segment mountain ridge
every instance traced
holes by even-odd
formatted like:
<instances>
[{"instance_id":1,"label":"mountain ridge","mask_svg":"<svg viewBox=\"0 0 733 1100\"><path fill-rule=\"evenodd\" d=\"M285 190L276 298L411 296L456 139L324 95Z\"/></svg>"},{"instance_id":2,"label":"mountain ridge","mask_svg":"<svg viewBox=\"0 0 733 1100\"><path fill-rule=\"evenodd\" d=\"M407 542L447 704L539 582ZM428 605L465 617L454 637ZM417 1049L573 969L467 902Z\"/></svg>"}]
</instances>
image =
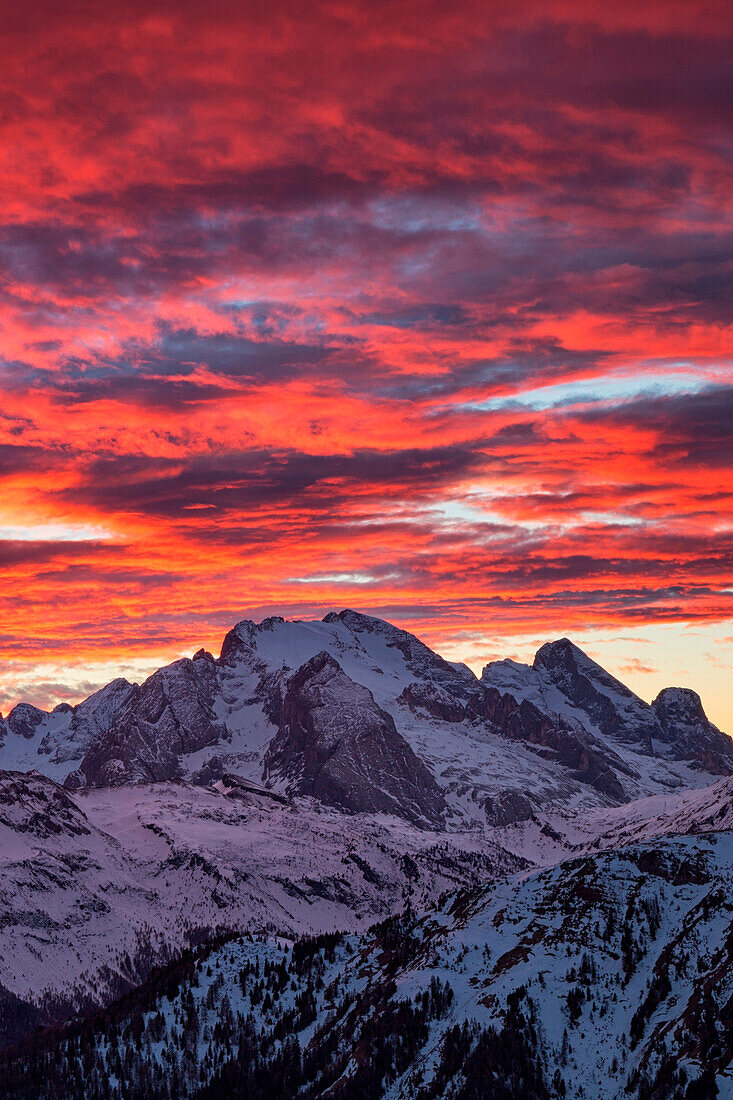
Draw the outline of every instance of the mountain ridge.
<instances>
[{"instance_id":1,"label":"mountain ridge","mask_svg":"<svg viewBox=\"0 0 733 1100\"><path fill-rule=\"evenodd\" d=\"M709 1030L697 1007L714 972L727 990L733 978L725 950L696 973L684 956L689 920L712 935L733 905L733 743L709 722L696 692L669 687L648 705L565 638L542 646L531 666L508 660L488 663L481 675L446 661L415 637L382 620L345 610L315 622L243 619L227 632L218 657L202 649L155 672L139 686L118 678L81 703L45 712L23 705L2 722L0 761L0 1045L21 1039L35 1028L93 1014L123 994L141 998L149 976L202 944L212 951L244 934L260 962L270 969L285 937L299 959L314 937L354 937L353 976L362 975L343 1001L325 999L305 974L293 974L294 998L262 1024L278 1035L307 1018L299 1034L320 1049L321 1035L344 1051L344 1072L358 1081L365 1033L351 1011L355 1003L380 1027L429 1037L388 1071L401 1087L373 1094L427 1100L463 1095L464 1077L451 1078L453 1028L459 1029L468 1076L486 1043L499 1061L506 1043L536 1080L537 1097L573 1095L630 1057L629 1095L649 1100L648 1082L668 1086L668 1064L654 1054L658 1037L678 1053L691 1080L699 1075L699 1044ZM190 1029L228 1034L227 999L211 994L221 1018L196 1003L195 981L173 1017L190 1019ZM208 1100L223 1082L202 1063L183 1096ZM135 1012L121 1034L120 1061L138 1064L126 1037L148 1028ZM163 1005L155 1002L149 1042L161 1052ZM165 1069L140 1063L141 1100ZM598 1066L583 1061L586 1035L606 1044ZM666 992L671 954L680 964L674 974L684 1005ZM603 1039L602 1014L613 1017L613 1043ZM209 1056L222 1068L228 1056L216 1040ZM601 999L595 1007L585 987L598 981ZM569 1038L556 1034L556 1001ZM192 1061L207 1054L188 1037ZM241 980L232 970L229 1009ZM623 1047L632 1028L638 1056ZM432 1079L444 1082L446 1093L429 1092ZM596 978L586 958L600 952ZM239 1039L250 1051L246 1018ZM98 1050L110 1043L102 1022ZM458 995L451 1009L446 984ZM715 1071L727 1072L722 1052Z\"/></svg>"},{"instance_id":2,"label":"mountain ridge","mask_svg":"<svg viewBox=\"0 0 733 1100\"><path fill-rule=\"evenodd\" d=\"M697 786L709 776L733 773L733 742L707 720L698 695L689 689L666 688L648 705L566 638L544 644L530 666L508 661L490 662L478 678L467 666L447 662L416 637L386 621L348 609L312 622L270 616L259 623L241 619L224 637L218 659L203 649L156 671L139 686L118 678L72 709L64 704L47 713L21 703L0 721L0 766L34 766L73 789L200 776L202 783L225 770L279 788L297 765L282 754L298 751L283 725L283 706L291 678L320 652L339 665L343 696L363 689L361 716L351 708L352 734L361 721L366 728L379 710L394 750L411 761L408 771L420 774L425 806L397 798L397 813L435 823L436 803L446 799L447 820L473 820L515 786L488 774L501 756L513 755L526 796L535 805L593 798L621 803L673 786ZM334 782L318 785L319 798L357 810L368 805L368 792L381 788L384 766L375 747L359 764L361 799L336 792ZM501 748L500 740L513 742L514 749Z\"/></svg>"}]
</instances>

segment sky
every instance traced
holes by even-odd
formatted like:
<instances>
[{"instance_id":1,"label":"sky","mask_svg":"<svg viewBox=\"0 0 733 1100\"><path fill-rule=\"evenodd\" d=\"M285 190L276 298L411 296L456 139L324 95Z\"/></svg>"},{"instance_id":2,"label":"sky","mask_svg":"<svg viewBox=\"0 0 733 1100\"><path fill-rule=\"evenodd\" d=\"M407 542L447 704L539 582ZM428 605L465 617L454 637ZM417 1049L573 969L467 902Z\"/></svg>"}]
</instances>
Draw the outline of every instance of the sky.
<instances>
[{"instance_id":1,"label":"sky","mask_svg":"<svg viewBox=\"0 0 733 1100\"><path fill-rule=\"evenodd\" d=\"M723 0L540 0L391 0L263 3L136 0L118 5L34 0L0 12L0 703L76 701L119 672L135 678L203 644L217 652L225 630L242 617L320 617L331 608L356 607L412 629L443 654L476 667L501 655L528 658L545 639L570 636L647 699L669 682L696 687L714 721L733 733L733 375L731 364L733 301L733 29Z\"/></svg>"}]
</instances>

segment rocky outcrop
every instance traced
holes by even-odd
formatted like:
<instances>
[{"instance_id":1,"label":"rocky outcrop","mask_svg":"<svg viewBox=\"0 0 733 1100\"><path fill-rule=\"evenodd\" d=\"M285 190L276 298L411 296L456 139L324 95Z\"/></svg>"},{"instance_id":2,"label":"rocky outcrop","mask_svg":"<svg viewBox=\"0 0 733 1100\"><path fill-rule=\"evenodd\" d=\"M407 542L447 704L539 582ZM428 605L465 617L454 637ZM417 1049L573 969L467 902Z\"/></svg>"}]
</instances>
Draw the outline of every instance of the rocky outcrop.
<instances>
[{"instance_id":1,"label":"rocky outcrop","mask_svg":"<svg viewBox=\"0 0 733 1100\"><path fill-rule=\"evenodd\" d=\"M75 761L85 754L112 725L117 722L135 697L137 687L123 678L117 678L75 707L70 708L70 724L65 730L53 729L46 733L38 748L38 753L49 755L55 763Z\"/></svg>"},{"instance_id":2,"label":"rocky outcrop","mask_svg":"<svg viewBox=\"0 0 733 1100\"><path fill-rule=\"evenodd\" d=\"M180 756L216 743L224 729L214 714L213 708L218 684L216 666L205 656L195 660L183 659L151 676L141 687L135 689L122 716L94 743L78 768L67 777L65 785L70 788L89 786L114 786L139 780L156 781L175 777L180 771Z\"/></svg>"},{"instance_id":3,"label":"rocky outcrop","mask_svg":"<svg viewBox=\"0 0 733 1100\"><path fill-rule=\"evenodd\" d=\"M653 754L653 740L664 740L663 731L652 708L592 660L567 638L543 645L537 652L533 665L577 708L587 714L592 723L604 734L625 742L631 742L648 753Z\"/></svg>"},{"instance_id":4,"label":"rocky outcrop","mask_svg":"<svg viewBox=\"0 0 733 1100\"><path fill-rule=\"evenodd\" d=\"M0 820L5 827L19 834L41 840L61 836L76 838L91 833L86 817L68 794L60 785L36 772L26 773L0 771Z\"/></svg>"},{"instance_id":5,"label":"rocky outcrop","mask_svg":"<svg viewBox=\"0 0 733 1100\"><path fill-rule=\"evenodd\" d=\"M265 776L269 783L280 782L291 794L310 795L327 804L349 812L382 812L398 815L417 825L437 827L442 823L445 807L443 796L432 775L397 731L392 717L376 705L371 691L351 680L332 656L322 651L297 670L288 682L282 702L279 731L270 745L265 760Z\"/></svg>"},{"instance_id":6,"label":"rocky outcrop","mask_svg":"<svg viewBox=\"0 0 733 1100\"><path fill-rule=\"evenodd\" d=\"M34 735L46 716L44 712L30 704L20 703L12 709L5 720L5 726L10 733L30 740Z\"/></svg>"},{"instance_id":7,"label":"rocky outcrop","mask_svg":"<svg viewBox=\"0 0 733 1100\"><path fill-rule=\"evenodd\" d=\"M564 767L570 770L576 779L593 787L615 801L625 801L626 795L621 782L597 744L584 732L570 727L562 721L542 713L533 703L526 699L518 701L508 693L501 693L495 688L482 688L471 700L469 712L486 720L504 737L521 740L545 750Z\"/></svg>"},{"instance_id":8,"label":"rocky outcrop","mask_svg":"<svg viewBox=\"0 0 733 1100\"><path fill-rule=\"evenodd\" d=\"M456 696L438 685L425 682L413 682L406 687L399 697L399 701L404 703L415 713L426 713L433 717L445 722L456 723L463 721L466 716L466 705Z\"/></svg>"},{"instance_id":9,"label":"rocky outcrop","mask_svg":"<svg viewBox=\"0 0 733 1100\"><path fill-rule=\"evenodd\" d=\"M650 706L590 658L567 638L542 645L531 666L508 660L493 662L484 668L482 683L533 701L540 711L558 724L573 729L581 726L594 743L594 748L605 756L613 769L620 770L617 756L612 747L614 741L640 754L685 762L714 774L733 775L733 741L707 720L698 695L686 689L668 688Z\"/></svg>"},{"instance_id":10,"label":"rocky outcrop","mask_svg":"<svg viewBox=\"0 0 733 1100\"><path fill-rule=\"evenodd\" d=\"M515 789L506 789L493 796L487 796L484 802L484 807L487 823L494 827L501 827L529 820L534 816L534 808L532 803L526 795Z\"/></svg>"},{"instance_id":11,"label":"rocky outcrop","mask_svg":"<svg viewBox=\"0 0 733 1100\"><path fill-rule=\"evenodd\" d=\"M604 734L635 746L640 751L687 761L712 773L727 775L733 773L733 741L707 720L699 696L693 691L675 688L664 689L650 706L598 665L566 638L543 646L536 655L533 667L562 692L572 705L585 713L593 724Z\"/></svg>"},{"instance_id":12,"label":"rocky outcrop","mask_svg":"<svg viewBox=\"0 0 733 1100\"><path fill-rule=\"evenodd\" d=\"M708 772L727 776L733 774L733 741L708 720L698 694L691 689L667 688L662 690L653 702L652 707L664 731L666 739L672 744L678 758L696 760Z\"/></svg>"}]
</instances>

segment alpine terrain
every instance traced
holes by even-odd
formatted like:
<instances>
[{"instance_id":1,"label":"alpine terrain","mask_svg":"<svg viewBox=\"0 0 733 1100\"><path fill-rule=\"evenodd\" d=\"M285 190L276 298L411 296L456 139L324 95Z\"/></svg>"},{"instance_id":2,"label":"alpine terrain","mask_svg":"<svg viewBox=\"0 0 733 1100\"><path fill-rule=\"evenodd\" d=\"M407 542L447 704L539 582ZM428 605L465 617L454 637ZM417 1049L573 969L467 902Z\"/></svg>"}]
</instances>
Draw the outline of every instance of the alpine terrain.
<instances>
[{"instance_id":1,"label":"alpine terrain","mask_svg":"<svg viewBox=\"0 0 733 1100\"><path fill-rule=\"evenodd\" d=\"M531 665L493 660L478 677L465 665L449 663L412 635L380 619L346 609L317 622L244 620L228 631L218 657L204 650L159 670L138 686L119 678L74 707L62 704L49 713L21 702L0 723L0 1100L202 1100L232 1098L516 1100L733 1097L733 741L707 719L700 697L688 687L668 687L647 704L566 638L543 644Z\"/></svg>"}]
</instances>

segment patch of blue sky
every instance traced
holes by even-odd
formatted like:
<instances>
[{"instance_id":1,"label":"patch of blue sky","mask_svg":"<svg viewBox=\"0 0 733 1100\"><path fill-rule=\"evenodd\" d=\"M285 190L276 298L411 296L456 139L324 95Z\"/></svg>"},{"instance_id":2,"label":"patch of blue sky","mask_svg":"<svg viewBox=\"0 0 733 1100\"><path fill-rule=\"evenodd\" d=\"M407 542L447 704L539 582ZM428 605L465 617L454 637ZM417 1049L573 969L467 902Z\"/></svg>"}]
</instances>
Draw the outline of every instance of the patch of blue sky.
<instances>
[{"instance_id":1,"label":"patch of blue sky","mask_svg":"<svg viewBox=\"0 0 733 1100\"><path fill-rule=\"evenodd\" d=\"M0 525L0 540L10 541L57 542L76 542L97 541L112 538L112 533L100 527L89 525L68 525L61 523L39 523L23 525L14 524L6 525Z\"/></svg>"},{"instance_id":2,"label":"patch of blue sky","mask_svg":"<svg viewBox=\"0 0 733 1100\"><path fill-rule=\"evenodd\" d=\"M600 523L607 526L649 527L649 520L623 513L608 511L602 511L585 510L580 515L582 522L596 523Z\"/></svg>"},{"instance_id":3,"label":"patch of blue sky","mask_svg":"<svg viewBox=\"0 0 733 1100\"><path fill-rule=\"evenodd\" d=\"M367 586L382 583L386 580L397 578L397 574L385 575L381 574L378 576L361 572L339 572L330 574L322 573L297 577L284 578L286 583L313 585L320 584L353 585Z\"/></svg>"},{"instance_id":4,"label":"patch of blue sky","mask_svg":"<svg viewBox=\"0 0 733 1100\"><path fill-rule=\"evenodd\" d=\"M671 396L700 392L710 386L710 380L688 370L657 372L646 371L632 375L606 375L533 388L521 392L487 398L483 400L461 403L451 408L468 411L496 411L527 408L539 411L582 405L605 403L618 404L641 398Z\"/></svg>"},{"instance_id":5,"label":"patch of blue sky","mask_svg":"<svg viewBox=\"0 0 733 1100\"><path fill-rule=\"evenodd\" d=\"M436 198L396 196L373 199L368 205L370 220L376 226L397 231L402 234L448 232L483 232L485 228L485 217L479 206L469 203L463 206Z\"/></svg>"}]
</instances>

